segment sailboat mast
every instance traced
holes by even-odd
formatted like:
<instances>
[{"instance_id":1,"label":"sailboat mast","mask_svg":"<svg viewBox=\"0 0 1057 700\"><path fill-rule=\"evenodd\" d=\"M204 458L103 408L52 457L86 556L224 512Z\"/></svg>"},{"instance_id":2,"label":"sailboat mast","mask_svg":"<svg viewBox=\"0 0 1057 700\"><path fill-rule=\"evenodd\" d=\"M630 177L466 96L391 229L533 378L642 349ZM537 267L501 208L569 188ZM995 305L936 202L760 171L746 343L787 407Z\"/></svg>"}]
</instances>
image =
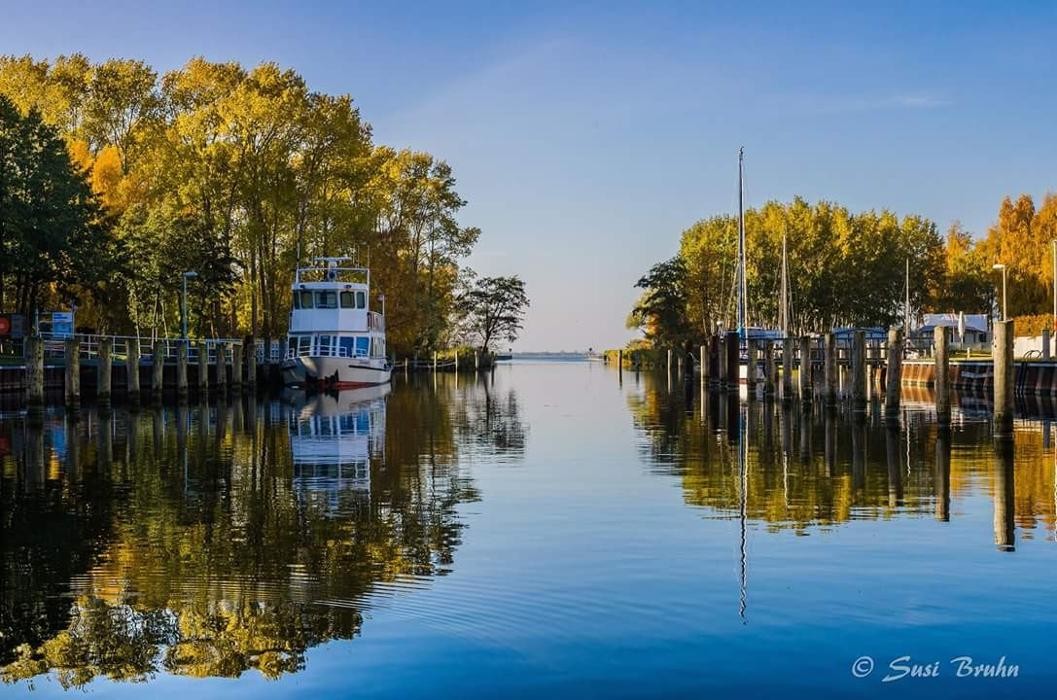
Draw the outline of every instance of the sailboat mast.
<instances>
[{"instance_id":1,"label":"sailboat mast","mask_svg":"<svg viewBox=\"0 0 1057 700\"><path fill-rule=\"evenodd\" d=\"M782 255L781 274L780 325L784 337L788 337L788 316L789 312L788 305L788 278L787 255L787 231L783 226Z\"/></svg>"},{"instance_id":2,"label":"sailboat mast","mask_svg":"<svg viewBox=\"0 0 1057 700\"><path fill-rule=\"evenodd\" d=\"M746 248L744 221L744 187L743 164L743 148L739 148L739 182L738 205L738 278L737 301L737 325L739 336L743 341L746 337L747 313Z\"/></svg>"}]
</instances>

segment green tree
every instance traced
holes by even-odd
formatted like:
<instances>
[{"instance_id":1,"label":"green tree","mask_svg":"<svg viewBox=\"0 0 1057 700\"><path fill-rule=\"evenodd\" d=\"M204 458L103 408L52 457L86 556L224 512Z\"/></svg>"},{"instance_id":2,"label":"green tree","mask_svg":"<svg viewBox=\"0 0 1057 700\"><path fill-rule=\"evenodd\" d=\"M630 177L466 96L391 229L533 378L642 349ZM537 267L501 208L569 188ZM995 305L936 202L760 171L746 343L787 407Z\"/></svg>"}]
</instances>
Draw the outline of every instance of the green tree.
<instances>
[{"instance_id":1,"label":"green tree","mask_svg":"<svg viewBox=\"0 0 1057 700\"><path fill-rule=\"evenodd\" d=\"M524 314L529 304L523 280L516 276L488 277L477 280L460 297L458 305L465 309L467 329L470 336L476 339L483 350L490 350L493 342L502 339L512 343L516 340L523 325Z\"/></svg>"},{"instance_id":2,"label":"green tree","mask_svg":"<svg viewBox=\"0 0 1057 700\"><path fill-rule=\"evenodd\" d=\"M643 329L648 340L656 347L677 345L685 341L690 332L687 317L687 270L681 258L676 257L653 266L648 274L639 279L634 286L644 290L629 318L629 326Z\"/></svg>"}]
</instances>

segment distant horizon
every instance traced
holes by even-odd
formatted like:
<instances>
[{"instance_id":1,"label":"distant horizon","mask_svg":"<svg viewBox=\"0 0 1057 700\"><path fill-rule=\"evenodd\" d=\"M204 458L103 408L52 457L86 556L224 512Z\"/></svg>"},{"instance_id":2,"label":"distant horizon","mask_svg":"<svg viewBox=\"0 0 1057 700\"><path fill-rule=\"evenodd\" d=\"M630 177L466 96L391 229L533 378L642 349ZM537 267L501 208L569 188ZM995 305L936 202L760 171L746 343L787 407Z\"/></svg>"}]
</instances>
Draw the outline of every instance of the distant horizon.
<instances>
[{"instance_id":1,"label":"distant horizon","mask_svg":"<svg viewBox=\"0 0 1057 700\"><path fill-rule=\"evenodd\" d=\"M700 218L736 212L737 148L746 147L746 207L794 197L835 202L854 210L883 209L929 217L942 232L956 219L979 238L995 220L1002 197L1057 190L1057 147L1051 135L1057 99L1052 88L1057 56L1050 34L1057 18L1057 6L940 2L925 6L855 7L840 3L682 6L537 4L375 7L322 2L306 7L276 4L92 5L57 2L9 7L0 34L4 53L44 58L81 51L93 59L136 57L165 72L197 56L252 65L268 60L299 71L313 90L351 94L378 142L428 151L450 163L466 205L460 223L482 228L481 240L467 263L481 275L520 275L532 304L516 348L618 347L637 335L623 324L637 295L633 284L653 264L676 254L680 233ZM193 25L195 32L167 31Z\"/></svg>"}]
</instances>

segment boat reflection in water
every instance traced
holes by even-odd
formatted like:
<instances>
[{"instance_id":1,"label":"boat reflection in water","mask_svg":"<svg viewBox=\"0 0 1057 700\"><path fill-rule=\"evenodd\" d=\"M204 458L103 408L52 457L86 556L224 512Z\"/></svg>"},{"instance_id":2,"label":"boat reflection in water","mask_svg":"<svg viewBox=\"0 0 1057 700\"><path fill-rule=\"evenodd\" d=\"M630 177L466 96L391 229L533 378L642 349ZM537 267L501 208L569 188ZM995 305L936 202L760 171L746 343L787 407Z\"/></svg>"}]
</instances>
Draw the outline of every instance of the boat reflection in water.
<instances>
[{"instance_id":1,"label":"boat reflection in water","mask_svg":"<svg viewBox=\"0 0 1057 700\"><path fill-rule=\"evenodd\" d=\"M389 384L333 394L287 394L279 404L237 400L143 411L48 416L43 427L24 420L0 420L0 449L11 448L0 474L0 581L0 593L0 681L18 684L46 675L64 687L81 688L98 679L144 681L162 674L197 677L237 677L250 670L272 679L304 669L308 649L330 641L356 638L374 598L410 591L451 570L463 527L457 505L477 498L471 479L458 468L459 454L471 438L457 435L449 418L455 391L390 393ZM398 436L386 435L386 423L401 426Z\"/></svg>"},{"instance_id":2,"label":"boat reflection in water","mask_svg":"<svg viewBox=\"0 0 1057 700\"><path fill-rule=\"evenodd\" d=\"M369 497L371 457L384 460L386 400L392 386L386 384L343 391L307 394L301 390L287 389L282 396L291 406L288 417L293 468L293 484L302 496L326 495L331 511L341 508L340 498L349 491Z\"/></svg>"}]
</instances>

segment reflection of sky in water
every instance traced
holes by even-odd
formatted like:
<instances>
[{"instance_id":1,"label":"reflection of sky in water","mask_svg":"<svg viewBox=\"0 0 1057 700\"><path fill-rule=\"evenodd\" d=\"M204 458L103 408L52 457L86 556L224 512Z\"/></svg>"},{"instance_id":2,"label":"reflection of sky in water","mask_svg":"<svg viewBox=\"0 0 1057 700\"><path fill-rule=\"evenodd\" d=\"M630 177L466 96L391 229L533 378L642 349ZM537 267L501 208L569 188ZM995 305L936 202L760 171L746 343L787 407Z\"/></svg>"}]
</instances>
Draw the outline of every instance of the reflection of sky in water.
<instances>
[{"instance_id":1,"label":"reflection of sky in water","mask_svg":"<svg viewBox=\"0 0 1057 700\"><path fill-rule=\"evenodd\" d=\"M309 530L289 543L270 529L255 545L252 525L231 524L240 541L212 555L245 556L257 569L256 582L239 580L249 569L206 563L208 578L190 571L184 600L209 602L231 586L250 599L287 601L324 615L355 609L364 617L344 634L309 639L302 669L269 681L253 670L233 680L194 680L161 672L151 679L151 692L169 695L206 690L209 695L538 696L726 694L746 683L752 695L813 692L821 695L893 692L913 696L959 693L984 697L1052 688L1057 677L1047 651L1057 612L1051 604L1054 567L1054 454L1036 422L1019 424L1012 478L991 444L987 421L959 414L948 448L922 410L907 411L906 429L890 432L872 418L858 431L846 418L741 408L701 405L696 389L650 376L616 372L592 363L501 366L492 383L448 376L400 379L387 399L381 449L370 446L370 484L354 506L289 520ZM206 439L220 446L203 459L235 462L231 484L260 484L276 493L234 514L277 502L292 473L291 446L275 436L290 434L286 413L266 429L259 413L251 431L217 441L214 415ZM1003 655L1022 668L1019 680L909 679L885 688L878 678L852 679L851 662L866 653L884 662L905 654L925 664L963 654L993 662ZM207 499L210 470L196 463L197 424L193 415L187 435L192 495L183 501L172 438L155 470L175 483L134 491L152 503L173 505L185 535L225 510ZM103 587L116 540L147 543L150 532L93 534L104 547L89 563L98 574L79 585ZM285 449L287 477L268 479L268 467L254 464L252 449L267 450L281 474ZM143 693L143 685L95 681L89 688L119 695ZM82 433L80 454L86 469L102 441ZM5 499L17 492L10 461L5 462ZM744 452L727 427L745 425ZM273 555L247 554L272 537ZM229 485L226 492L233 503L249 492ZM1011 534L1016 549L1005 553L996 546ZM54 682L37 679L43 695L59 689ZM0 695L18 694L24 686L2 686Z\"/></svg>"}]
</instances>

